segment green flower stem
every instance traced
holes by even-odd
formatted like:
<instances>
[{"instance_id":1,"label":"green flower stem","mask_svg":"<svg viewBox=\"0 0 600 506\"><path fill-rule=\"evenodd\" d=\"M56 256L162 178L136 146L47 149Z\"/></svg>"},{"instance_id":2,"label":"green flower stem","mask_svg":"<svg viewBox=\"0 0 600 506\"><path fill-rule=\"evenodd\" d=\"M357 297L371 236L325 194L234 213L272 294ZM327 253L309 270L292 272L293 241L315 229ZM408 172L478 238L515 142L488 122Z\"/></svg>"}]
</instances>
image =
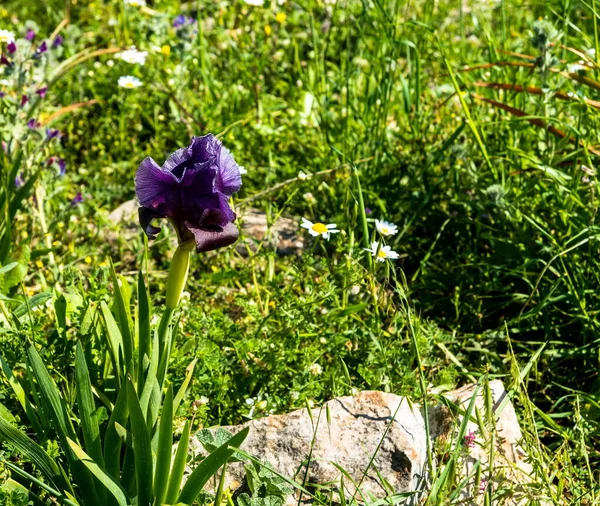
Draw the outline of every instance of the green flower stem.
<instances>
[{"instance_id":1,"label":"green flower stem","mask_svg":"<svg viewBox=\"0 0 600 506\"><path fill-rule=\"evenodd\" d=\"M186 284L189 268L190 258L190 254L194 247L194 241L188 241L179 244L178 248L174 253L167 281L166 307L167 311L173 311L177 308Z\"/></svg>"}]
</instances>

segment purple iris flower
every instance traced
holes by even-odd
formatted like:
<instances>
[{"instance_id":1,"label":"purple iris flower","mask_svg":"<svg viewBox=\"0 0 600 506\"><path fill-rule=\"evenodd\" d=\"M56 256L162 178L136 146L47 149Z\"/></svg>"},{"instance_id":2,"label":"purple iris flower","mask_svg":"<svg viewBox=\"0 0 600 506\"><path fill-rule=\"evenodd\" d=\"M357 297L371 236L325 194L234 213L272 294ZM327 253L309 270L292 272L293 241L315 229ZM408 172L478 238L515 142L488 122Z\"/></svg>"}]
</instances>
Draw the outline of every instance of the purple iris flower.
<instances>
[{"instance_id":1,"label":"purple iris flower","mask_svg":"<svg viewBox=\"0 0 600 506\"><path fill-rule=\"evenodd\" d=\"M46 138L48 141L58 137L60 137L60 132L58 129L46 128Z\"/></svg>"},{"instance_id":2,"label":"purple iris flower","mask_svg":"<svg viewBox=\"0 0 600 506\"><path fill-rule=\"evenodd\" d=\"M139 212L140 224L150 239L154 239L160 229L150 224L154 218L169 218L176 229L180 242L195 240L197 252L208 251L227 246L236 241L239 233L234 223L236 215L228 204L229 197L240 189L242 182L239 167L230 153L213 134L209 134L201 137L193 137L190 145L171 154L161 168L150 156L140 164L135 177L136 192L140 205Z\"/></svg>"},{"instance_id":3,"label":"purple iris flower","mask_svg":"<svg viewBox=\"0 0 600 506\"><path fill-rule=\"evenodd\" d=\"M43 98L46 96L48 88L49 87L45 86L37 90L36 93L38 95L42 98Z\"/></svg>"},{"instance_id":4,"label":"purple iris flower","mask_svg":"<svg viewBox=\"0 0 600 506\"><path fill-rule=\"evenodd\" d=\"M31 29L29 29L26 34L25 37L25 39L29 41L33 41L36 35L36 33Z\"/></svg>"},{"instance_id":5,"label":"purple iris flower","mask_svg":"<svg viewBox=\"0 0 600 506\"><path fill-rule=\"evenodd\" d=\"M46 52L47 52L48 49L46 41L44 41L37 47L36 51L36 55L38 56Z\"/></svg>"},{"instance_id":6,"label":"purple iris flower","mask_svg":"<svg viewBox=\"0 0 600 506\"><path fill-rule=\"evenodd\" d=\"M17 47L14 41L11 41L7 46L7 50L9 54L13 54L16 52L17 48Z\"/></svg>"},{"instance_id":7,"label":"purple iris flower","mask_svg":"<svg viewBox=\"0 0 600 506\"><path fill-rule=\"evenodd\" d=\"M81 192L78 192L76 196L72 199L71 204L73 206L74 206L83 202L83 200L84 200Z\"/></svg>"},{"instance_id":8,"label":"purple iris flower","mask_svg":"<svg viewBox=\"0 0 600 506\"><path fill-rule=\"evenodd\" d=\"M34 118L31 118L27 123L28 128L33 129L39 128L40 124L38 120Z\"/></svg>"},{"instance_id":9,"label":"purple iris flower","mask_svg":"<svg viewBox=\"0 0 600 506\"><path fill-rule=\"evenodd\" d=\"M53 41L52 46L52 48L55 48L62 45L64 39L63 38L60 34L58 34Z\"/></svg>"}]
</instances>

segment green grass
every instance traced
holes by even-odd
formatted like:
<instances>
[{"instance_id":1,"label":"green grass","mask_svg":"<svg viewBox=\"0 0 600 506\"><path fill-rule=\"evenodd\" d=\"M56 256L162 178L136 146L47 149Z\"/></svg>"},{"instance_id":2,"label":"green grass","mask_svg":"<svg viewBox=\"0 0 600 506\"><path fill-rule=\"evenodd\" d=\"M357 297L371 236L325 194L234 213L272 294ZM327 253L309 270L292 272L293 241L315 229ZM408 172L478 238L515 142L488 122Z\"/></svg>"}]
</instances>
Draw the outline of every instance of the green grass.
<instances>
[{"instance_id":1,"label":"green grass","mask_svg":"<svg viewBox=\"0 0 600 506\"><path fill-rule=\"evenodd\" d=\"M11 365L23 360L22 337L28 335L54 367L55 378L63 390L71 392L76 338L94 347L93 329L84 325L86 305L105 300L111 291L107 259L133 284L145 250L142 234L116 230L116 240L106 242L107 213L134 195L133 174L145 155L160 161L194 135L215 132L247 171L237 207L258 206L272 220L281 215L337 224L342 231L329 242L308 238L301 256L281 257L269 246L244 258L232 250L195 257L170 379L177 388L191 359L198 359L190 393L179 408L182 419L196 408L196 426L239 423L251 417L284 412L360 389L380 389L422 400L434 386L438 392L486 377L501 377L513 395L535 473L531 499L558 504L594 504L600 500L597 468L600 464L599 295L598 199L593 170L600 154L598 92L600 85L597 21L594 1L521 1L443 2L406 0L268 2L260 9L241 2L185 2L180 10L200 21L179 34L171 26L180 2L158 1L145 11L114 2L9 2L0 7L0 27L23 33L25 21L46 38L65 18L63 60L85 49L111 50L77 62L52 85L40 110L46 117L68 105L88 103L58 116L51 125L64 131L62 142L30 156L28 171L52 154L67 159L65 178L45 169L36 184L36 202L26 200L12 227L13 246L32 250L26 277L3 294L20 302L2 301L8 311L16 309L26 296L49 292L52 304L21 319L22 329L1 328L2 354ZM167 228L149 247L148 275L153 303L161 305L173 234ZM397 223L400 231L388 242L401 258L390 265L373 263L363 250L375 236L375 217ZM435 504L459 504L451 492L460 480L442 469L453 458L443 453L432 479L440 488ZM150 53L145 66L130 66L110 53L133 44ZM137 75L145 85L135 91L118 88L116 79L125 74ZM68 321L57 322L55 304L68 302ZM9 142L15 125L0 120L0 136ZM487 504L502 504L501 490L486 495ZM4 384L2 404L16 408ZM74 207L69 203L79 190L85 201ZM570 68L585 57L589 70ZM312 364L322 365L323 374L310 374ZM92 378L100 382L103 371L91 369ZM544 17L556 30L534 22ZM322 175L297 180L299 172ZM203 395L208 403L193 403Z\"/></svg>"}]
</instances>

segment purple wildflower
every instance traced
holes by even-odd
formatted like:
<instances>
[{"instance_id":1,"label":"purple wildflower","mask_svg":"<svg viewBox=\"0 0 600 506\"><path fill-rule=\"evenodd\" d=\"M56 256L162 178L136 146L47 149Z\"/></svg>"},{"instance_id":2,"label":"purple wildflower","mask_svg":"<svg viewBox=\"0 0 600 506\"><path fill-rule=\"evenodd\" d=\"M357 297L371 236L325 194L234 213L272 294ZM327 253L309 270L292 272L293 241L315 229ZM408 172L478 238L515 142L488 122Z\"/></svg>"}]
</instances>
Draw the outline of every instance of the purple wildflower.
<instances>
[{"instance_id":1,"label":"purple wildflower","mask_svg":"<svg viewBox=\"0 0 600 506\"><path fill-rule=\"evenodd\" d=\"M368 207L365 207L365 214L369 215L372 214L373 211Z\"/></svg>"},{"instance_id":2,"label":"purple wildflower","mask_svg":"<svg viewBox=\"0 0 600 506\"><path fill-rule=\"evenodd\" d=\"M36 91L36 94L43 98L46 96L48 88L49 87L45 86Z\"/></svg>"},{"instance_id":3,"label":"purple wildflower","mask_svg":"<svg viewBox=\"0 0 600 506\"><path fill-rule=\"evenodd\" d=\"M480 479L479 488L479 493L481 494L485 493L486 489L487 489L488 481L486 478L482 478Z\"/></svg>"},{"instance_id":4,"label":"purple wildflower","mask_svg":"<svg viewBox=\"0 0 600 506\"><path fill-rule=\"evenodd\" d=\"M25 95L22 95L20 102L20 106L22 107L27 104L27 103L29 100L28 96L24 94Z\"/></svg>"},{"instance_id":5,"label":"purple wildflower","mask_svg":"<svg viewBox=\"0 0 600 506\"><path fill-rule=\"evenodd\" d=\"M180 15L176 17L175 18L173 22L173 27L178 28L186 24L186 16L184 15Z\"/></svg>"},{"instance_id":6,"label":"purple wildflower","mask_svg":"<svg viewBox=\"0 0 600 506\"><path fill-rule=\"evenodd\" d=\"M60 176L64 176L66 172L66 163L64 159L60 158L59 158L57 162L57 164L59 168L59 174Z\"/></svg>"},{"instance_id":7,"label":"purple wildflower","mask_svg":"<svg viewBox=\"0 0 600 506\"><path fill-rule=\"evenodd\" d=\"M15 179L14 183L16 188L20 188L25 182L23 173L19 173L15 178Z\"/></svg>"},{"instance_id":8,"label":"purple wildflower","mask_svg":"<svg viewBox=\"0 0 600 506\"><path fill-rule=\"evenodd\" d=\"M36 51L36 55L38 56L46 52L47 52L48 49L46 41L44 41L37 47Z\"/></svg>"},{"instance_id":9,"label":"purple wildflower","mask_svg":"<svg viewBox=\"0 0 600 506\"><path fill-rule=\"evenodd\" d=\"M467 435L464 436L464 438L463 443L465 448L473 448L475 447L476 433L475 431L469 431Z\"/></svg>"},{"instance_id":10,"label":"purple wildflower","mask_svg":"<svg viewBox=\"0 0 600 506\"><path fill-rule=\"evenodd\" d=\"M60 132L58 129L46 128L46 138L48 141L58 137L60 137Z\"/></svg>"},{"instance_id":11,"label":"purple wildflower","mask_svg":"<svg viewBox=\"0 0 600 506\"><path fill-rule=\"evenodd\" d=\"M62 45L64 39L63 38L60 34L58 34L53 41L52 46L52 48L55 48Z\"/></svg>"},{"instance_id":12,"label":"purple wildflower","mask_svg":"<svg viewBox=\"0 0 600 506\"><path fill-rule=\"evenodd\" d=\"M72 199L71 204L73 206L74 206L83 202L83 200L84 200L81 192L78 192L76 196Z\"/></svg>"},{"instance_id":13,"label":"purple wildflower","mask_svg":"<svg viewBox=\"0 0 600 506\"><path fill-rule=\"evenodd\" d=\"M29 41L33 41L36 35L36 34L32 29L28 29L28 30L25 36L25 39Z\"/></svg>"},{"instance_id":14,"label":"purple wildflower","mask_svg":"<svg viewBox=\"0 0 600 506\"><path fill-rule=\"evenodd\" d=\"M3 98L6 94L4 92L0 91L0 98Z\"/></svg>"},{"instance_id":15,"label":"purple wildflower","mask_svg":"<svg viewBox=\"0 0 600 506\"><path fill-rule=\"evenodd\" d=\"M0 57L0 64L3 65L9 66L11 64L7 57L3 54Z\"/></svg>"},{"instance_id":16,"label":"purple wildflower","mask_svg":"<svg viewBox=\"0 0 600 506\"><path fill-rule=\"evenodd\" d=\"M11 41L7 46L7 50L9 54L13 54L16 52L17 48L17 47L14 41Z\"/></svg>"},{"instance_id":17,"label":"purple wildflower","mask_svg":"<svg viewBox=\"0 0 600 506\"><path fill-rule=\"evenodd\" d=\"M40 124L38 120L34 118L31 118L27 123L28 128L33 129L39 128Z\"/></svg>"},{"instance_id":18,"label":"purple wildflower","mask_svg":"<svg viewBox=\"0 0 600 506\"><path fill-rule=\"evenodd\" d=\"M234 223L236 215L228 204L229 197L240 189L242 182L239 167L230 153L213 134L209 134L202 137L193 137L190 145L171 154L161 168L152 158L148 157L140 164L135 177L136 192L140 205L139 212L140 224L150 239L154 239L160 229L150 224L154 218L169 218L176 229L180 242L195 240L197 252L208 251L227 246L236 241L239 233Z\"/></svg>"}]
</instances>

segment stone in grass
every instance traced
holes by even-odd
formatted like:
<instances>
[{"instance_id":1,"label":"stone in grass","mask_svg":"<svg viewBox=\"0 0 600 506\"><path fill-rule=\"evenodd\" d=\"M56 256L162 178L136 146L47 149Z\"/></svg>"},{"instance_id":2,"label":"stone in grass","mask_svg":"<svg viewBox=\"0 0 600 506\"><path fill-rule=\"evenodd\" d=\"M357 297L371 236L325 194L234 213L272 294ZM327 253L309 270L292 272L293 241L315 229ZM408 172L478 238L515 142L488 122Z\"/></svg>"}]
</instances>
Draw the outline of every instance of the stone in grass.
<instances>
[{"instance_id":1,"label":"stone in grass","mask_svg":"<svg viewBox=\"0 0 600 506\"><path fill-rule=\"evenodd\" d=\"M259 246L271 248L275 247L279 255L299 254L303 250L304 243L299 231L298 223L292 219L284 217L280 217L269 227L266 213L258 209L252 208L243 208L239 213L237 223L241 224L242 229L241 238L236 245L236 249L240 254L245 255L250 251L256 251ZM141 231L138 220L138 209L139 205L136 200L132 199L115 208L108 216L108 221L116 226L121 225L122 227L118 234L113 230L109 230L107 239L112 243L120 238L126 242Z\"/></svg>"},{"instance_id":2,"label":"stone in grass","mask_svg":"<svg viewBox=\"0 0 600 506\"><path fill-rule=\"evenodd\" d=\"M345 497L355 496L361 502L373 497L382 498L390 493L411 492L420 489L426 463L427 445L424 423L419 409L397 395L374 391L363 391L352 397L340 397L325 403L322 408L302 409L283 415L271 416L251 421L242 425L225 428L234 433L249 425L251 432L241 448L261 461L266 461L278 472L311 489L313 485L320 485L330 489L339 498L342 468L352 479L344 478ZM228 466L225 485L235 493L244 491L245 477L243 463L233 463ZM191 452L195 455L206 452L196 438L192 438ZM288 504L298 504L299 490L288 498ZM306 495L301 500L310 500ZM209 486L214 489L214 483Z\"/></svg>"},{"instance_id":3,"label":"stone in grass","mask_svg":"<svg viewBox=\"0 0 600 506\"><path fill-rule=\"evenodd\" d=\"M507 393L503 384L500 380L489 381L490 405L486 410L484 387L480 387L471 416L467 424L462 454L459 458L459 466L456 480L460 482L470 476L461 492L462 504L471 505L484 503L485 493L489 487L493 487L492 492L497 504L509 506L530 504L535 498L533 489L527 486L532 480L533 469L521 445L522 433L513 404L507 397ZM465 416L460 414L454 419L449 410L442 408L432 408L429 416L431 435L441 443L446 440L452 445ZM461 408L463 414L467 409L476 389L476 385L471 384L443 395ZM476 481L476 466L480 466L480 481ZM487 414L489 409L492 420Z\"/></svg>"}]
</instances>

